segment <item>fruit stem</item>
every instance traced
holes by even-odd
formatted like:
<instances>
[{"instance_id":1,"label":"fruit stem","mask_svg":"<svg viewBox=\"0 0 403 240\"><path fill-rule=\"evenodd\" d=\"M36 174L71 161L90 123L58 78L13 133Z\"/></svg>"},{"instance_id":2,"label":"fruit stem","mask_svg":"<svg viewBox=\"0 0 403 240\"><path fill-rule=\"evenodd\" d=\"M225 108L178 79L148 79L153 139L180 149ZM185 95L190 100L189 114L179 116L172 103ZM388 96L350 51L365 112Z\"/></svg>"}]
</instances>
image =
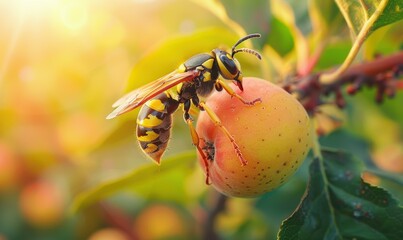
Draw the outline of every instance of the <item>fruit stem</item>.
<instances>
[{"instance_id":1,"label":"fruit stem","mask_svg":"<svg viewBox=\"0 0 403 240\"><path fill-rule=\"evenodd\" d=\"M130 217L128 216L122 211L104 202L100 202L99 207L105 218L109 223L110 224L116 228L120 229L121 231L125 233L128 238L134 240L138 239L138 237L134 231L133 233L132 226L132 225Z\"/></svg>"}]
</instances>

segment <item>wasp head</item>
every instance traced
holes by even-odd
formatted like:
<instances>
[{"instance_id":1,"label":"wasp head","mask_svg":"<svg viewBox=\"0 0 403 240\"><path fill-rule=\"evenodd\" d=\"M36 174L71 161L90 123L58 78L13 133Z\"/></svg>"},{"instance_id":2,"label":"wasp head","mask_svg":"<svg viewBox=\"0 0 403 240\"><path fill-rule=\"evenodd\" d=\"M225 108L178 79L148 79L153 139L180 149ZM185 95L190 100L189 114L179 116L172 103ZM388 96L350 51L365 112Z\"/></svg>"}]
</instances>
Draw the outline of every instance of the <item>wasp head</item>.
<instances>
[{"instance_id":1,"label":"wasp head","mask_svg":"<svg viewBox=\"0 0 403 240\"><path fill-rule=\"evenodd\" d=\"M231 53L220 49L214 49L213 52L215 55L217 60L218 66L219 71L222 77L229 80L233 80L236 85L238 86L241 91L243 91L242 80L243 76L242 74L240 65L238 61L234 56L235 54L240 52L244 52L252 54L261 60L261 55L256 51L252 49L246 48L235 49L234 48L244 41L251 38L260 37L260 34L251 34L242 38L235 43L231 50Z\"/></svg>"}]
</instances>

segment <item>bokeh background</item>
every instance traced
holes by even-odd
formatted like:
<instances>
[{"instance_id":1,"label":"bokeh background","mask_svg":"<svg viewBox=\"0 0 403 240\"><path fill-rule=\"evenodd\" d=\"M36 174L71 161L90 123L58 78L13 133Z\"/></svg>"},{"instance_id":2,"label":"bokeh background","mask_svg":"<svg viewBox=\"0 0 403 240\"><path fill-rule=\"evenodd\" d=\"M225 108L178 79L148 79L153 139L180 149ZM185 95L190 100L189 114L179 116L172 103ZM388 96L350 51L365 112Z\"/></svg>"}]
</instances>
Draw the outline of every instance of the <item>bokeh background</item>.
<instances>
[{"instance_id":1,"label":"bokeh background","mask_svg":"<svg viewBox=\"0 0 403 240\"><path fill-rule=\"evenodd\" d=\"M76 196L104 182L113 181L141 167L154 164L139 151L134 135L136 111L113 120L106 120L105 116L111 111L111 104L127 90L144 84L172 71L182 62L196 53L208 51L218 46L229 46L246 33L261 32L264 37L253 44L264 56L264 60L258 63L251 56L239 56L246 76L251 75L277 81L294 71L298 61L297 37L305 36L312 50L323 34L317 24L309 20L314 11L308 5L292 1L234 1L223 1L227 14L221 4L215 5L213 1L159 0L90 0L86 1L72 0L18 0L0 2L0 240L23 239L200 239L201 226L216 196L212 188L204 185L204 177L196 162L187 127L183 122L181 113L175 114L173 137L165 158L187 159L176 169L164 173L155 165L152 174L140 177L134 182L126 181L124 186L116 186L109 192L101 192L106 197L99 201L94 201L74 212L70 209ZM373 91L369 90L357 97L351 98L347 116L338 111L334 113L345 121L344 129L322 140L331 145L342 146L341 138L355 138L355 143L346 147L363 152L362 157L379 165L384 169L397 173L403 173L403 115L401 110L402 94L397 95L395 101L388 101L380 107L373 103ZM291 181L281 188L256 199L229 199L226 212L218 217L217 224L222 236L229 239L269 239L274 237L282 220L291 214L299 202L307 181L306 163ZM372 35L360 56L361 60L377 54L391 54L401 47L403 33L401 22L381 29ZM316 70L324 69L341 63L348 52L351 42L347 27L324 49ZM402 198L401 186L395 183L382 183L394 191L398 198ZM333 123L323 123L325 127L333 130ZM377 184L382 184L375 177L366 176ZM294 30L298 24L300 36Z\"/></svg>"}]
</instances>

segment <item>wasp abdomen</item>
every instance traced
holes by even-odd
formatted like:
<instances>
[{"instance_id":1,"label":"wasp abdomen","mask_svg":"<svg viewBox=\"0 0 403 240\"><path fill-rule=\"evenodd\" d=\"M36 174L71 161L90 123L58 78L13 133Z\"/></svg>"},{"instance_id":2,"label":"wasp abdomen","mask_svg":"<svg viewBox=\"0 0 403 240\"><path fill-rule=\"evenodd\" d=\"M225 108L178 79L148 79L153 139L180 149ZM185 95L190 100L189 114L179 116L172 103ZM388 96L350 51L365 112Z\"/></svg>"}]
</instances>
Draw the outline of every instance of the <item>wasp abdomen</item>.
<instances>
[{"instance_id":1,"label":"wasp abdomen","mask_svg":"<svg viewBox=\"0 0 403 240\"><path fill-rule=\"evenodd\" d=\"M172 113L179 107L179 102L171 98L166 93L162 93L145 103L140 110L137 120L137 138L144 153L149 156L159 164L162 155L167 147L170 136L170 132L172 124Z\"/></svg>"}]
</instances>

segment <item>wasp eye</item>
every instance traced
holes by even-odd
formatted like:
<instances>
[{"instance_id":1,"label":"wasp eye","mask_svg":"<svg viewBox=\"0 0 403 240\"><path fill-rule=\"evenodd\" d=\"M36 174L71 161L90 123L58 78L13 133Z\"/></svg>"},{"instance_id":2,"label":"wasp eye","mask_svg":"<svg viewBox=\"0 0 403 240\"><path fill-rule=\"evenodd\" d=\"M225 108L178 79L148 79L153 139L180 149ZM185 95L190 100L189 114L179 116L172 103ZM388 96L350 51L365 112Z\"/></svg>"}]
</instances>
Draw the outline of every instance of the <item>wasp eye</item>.
<instances>
[{"instance_id":1,"label":"wasp eye","mask_svg":"<svg viewBox=\"0 0 403 240\"><path fill-rule=\"evenodd\" d=\"M230 75L236 75L238 72L239 71L237 65L232 57L228 54L223 54L219 56L219 58L222 63L228 72L232 74Z\"/></svg>"},{"instance_id":2,"label":"wasp eye","mask_svg":"<svg viewBox=\"0 0 403 240\"><path fill-rule=\"evenodd\" d=\"M239 61L235 58L233 58L233 62L234 61L236 66L239 72L240 70L241 72L241 67Z\"/></svg>"}]
</instances>

